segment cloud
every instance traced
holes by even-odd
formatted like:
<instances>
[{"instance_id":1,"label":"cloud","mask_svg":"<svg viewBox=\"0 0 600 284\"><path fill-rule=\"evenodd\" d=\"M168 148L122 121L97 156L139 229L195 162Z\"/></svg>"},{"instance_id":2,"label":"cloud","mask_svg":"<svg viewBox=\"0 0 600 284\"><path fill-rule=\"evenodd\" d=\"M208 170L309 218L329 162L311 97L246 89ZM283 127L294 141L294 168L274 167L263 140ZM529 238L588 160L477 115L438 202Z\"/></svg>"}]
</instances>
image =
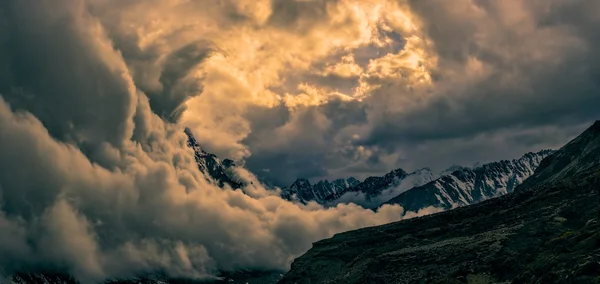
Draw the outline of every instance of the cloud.
<instances>
[{"instance_id":1,"label":"cloud","mask_svg":"<svg viewBox=\"0 0 600 284\"><path fill-rule=\"evenodd\" d=\"M373 5L374 20L369 24L370 40L354 45L355 41L348 40L342 57L337 49L330 50L330 56L313 58L320 63L303 72L314 74L309 76L294 70L288 70L291 77L313 83L321 95L311 95L310 105L317 111L334 108L324 116L332 123L327 129L313 128L309 135L326 138L327 143L315 140L311 145L314 153L319 153L319 171L309 172L306 167L315 167L303 162L307 157L306 152L282 143L262 149L254 131L274 142L281 133L278 128L294 123L288 115L273 114L275 121L288 120L277 127L252 124L249 138L241 141L251 153L248 166L257 171L267 165L281 163L289 166L271 170L265 178L282 177L280 183L287 186L295 177L319 178L356 176L362 178L371 174L381 174L397 166L412 170L426 166L440 170L450 165L503 158L516 158L524 152L559 146L570 139L585 124L597 119L596 105L600 102L598 94L597 35L599 5L583 1L504 1L448 3L444 1L401 1L393 4L380 1ZM315 79L317 75L332 71L332 66L344 66L343 56L352 56L362 72L345 82L335 78ZM337 108L338 102L327 97L331 90L338 90L354 99L358 106L352 110ZM378 45L387 41L402 42L397 49L386 49ZM284 141L305 140L300 134L294 136L287 133ZM327 24L319 22L310 26L327 31ZM465 150L467 144L480 149L470 152ZM388 35L380 31L394 31ZM304 92L295 92L302 98ZM529 143L534 140L546 143ZM562 137L559 143L554 137Z\"/></svg>"},{"instance_id":2,"label":"cloud","mask_svg":"<svg viewBox=\"0 0 600 284\"><path fill-rule=\"evenodd\" d=\"M103 5L114 5L125 12L132 7L146 8L143 3L125 2L64 0L62 1L25 1L0 3L3 12L0 32L11 40L2 42L0 58L11 58L0 85L0 269L5 273L26 270L65 270L84 283L93 283L111 277L129 277L148 272L164 272L172 276L201 278L212 277L220 271L233 271L239 269L286 270L293 259L308 250L313 242L342 231L400 220L404 213L400 206L384 206L377 213L354 204L325 208L317 204L299 205L280 199L275 191L268 190L246 169L238 169L236 175L254 182L242 191L217 188L202 176L195 163L192 150L186 146L183 122L193 122L193 117L185 117L196 108L185 110L179 122L160 116L178 108L188 98L189 106L194 106L194 98L236 103L236 99L216 95L218 90L230 90L212 81L235 80L218 62L225 63L225 55L203 55L207 47L197 41L167 50L158 57L142 56L128 62L127 52L119 52L119 42L111 40L118 31L107 28L98 15L104 15ZM290 114L297 123L281 129L284 135L298 135L298 126L308 123L316 127L329 128L328 118L306 107L307 116L295 111ZM204 139L216 145L239 141L226 132L210 131L208 127ZM236 128L236 121L225 122L212 116L212 122ZM148 66L149 77L139 74L141 66ZM187 87L190 82L198 83L202 90ZM162 90L153 93L152 80ZM230 87L243 89L247 86L241 83ZM200 77L191 76L195 72L206 73ZM242 93L239 100L250 100ZM227 113L214 111L208 116ZM183 94L175 86L183 86Z\"/></svg>"},{"instance_id":3,"label":"cloud","mask_svg":"<svg viewBox=\"0 0 600 284\"><path fill-rule=\"evenodd\" d=\"M0 104L0 140L3 146L0 155L3 161L11 161L2 165L0 177L2 188L2 231L0 239L10 240L1 244L0 250L4 252L0 262L7 264L8 269L66 269L82 280L97 281L109 277L123 277L145 272L164 271L174 276L206 277L220 270L251 269L285 269L295 257L307 250L314 241L344 230L383 223L399 219L402 215L402 207L391 207L377 214L356 205L348 205L325 209L315 204L307 207L287 202L269 192L257 183L248 189L248 196L240 191L224 190L207 183L196 168L191 150L185 147L185 137L180 126L163 124L170 131L164 131L145 147L134 141L124 141L124 148L118 150L124 163L112 171L92 162L77 147L54 140L39 120L29 113L12 111L3 100ZM137 111L150 110L147 105ZM140 100L140 104L148 104L147 100Z\"/></svg>"},{"instance_id":4,"label":"cloud","mask_svg":"<svg viewBox=\"0 0 600 284\"><path fill-rule=\"evenodd\" d=\"M448 165L515 157L527 151L559 146L597 116L598 94L598 4L588 1L492 1L488 2L408 1L335 1L331 0L249 1L25 0L0 2L0 63L0 131L0 263L7 272L27 268L66 269L87 281L159 270L175 276L209 277L219 270L252 269L284 269L315 241L341 231L380 224L434 211L406 213L398 206L384 206L376 213L351 203L326 209L316 204L300 205L286 202L264 188L259 179L285 185L297 177L327 178L381 174L399 166L412 170L426 165L438 170ZM202 146L221 157L235 158L244 167L237 174L254 182L242 192L217 188L200 176L183 132L184 125L192 128ZM66 246L65 237L75 244Z\"/></svg>"}]
</instances>

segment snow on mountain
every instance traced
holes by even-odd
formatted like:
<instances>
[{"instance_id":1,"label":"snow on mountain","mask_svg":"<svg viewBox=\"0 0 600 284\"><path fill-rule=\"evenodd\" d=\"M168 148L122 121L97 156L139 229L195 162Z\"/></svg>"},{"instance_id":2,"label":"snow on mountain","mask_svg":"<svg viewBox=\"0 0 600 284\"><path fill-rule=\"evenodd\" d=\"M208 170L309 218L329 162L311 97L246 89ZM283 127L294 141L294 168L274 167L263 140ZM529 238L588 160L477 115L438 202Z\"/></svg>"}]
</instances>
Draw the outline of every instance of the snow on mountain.
<instances>
[{"instance_id":1,"label":"snow on mountain","mask_svg":"<svg viewBox=\"0 0 600 284\"><path fill-rule=\"evenodd\" d=\"M354 187L350 188L341 195L328 199L328 205L333 205L341 203L354 203L362 206L366 208L376 208L382 203L414 187L423 185L435 179L436 175L428 168L424 168L413 172L408 173L401 169L396 169L381 177L370 177L361 183Z\"/></svg>"},{"instance_id":2,"label":"snow on mountain","mask_svg":"<svg viewBox=\"0 0 600 284\"><path fill-rule=\"evenodd\" d=\"M423 168L409 174L402 182L398 187L397 186L398 190L397 194L400 194L414 187L420 186L425 184L434 180L439 176L435 174L428 168Z\"/></svg>"},{"instance_id":3,"label":"snow on mountain","mask_svg":"<svg viewBox=\"0 0 600 284\"><path fill-rule=\"evenodd\" d=\"M376 207L383 202L413 187L422 185L435 179L435 174L428 168L424 168L413 172L408 173L401 169L397 169L390 172L383 176L373 176L368 178L361 182L354 178L342 179L338 179L331 182L326 180L317 182L313 186L307 179L297 179L290 187L282 189L282 197L291 200L295 200L304 203L312 201L328 206L333 206L340 203L355 203L365 207L371 208Z\"/></svg>"},{"instance_id":4,"label":"snow on mountain","mask_svg":"<svg viewBox=\"0 0 600 284\"><path fill-rule=\"evenodd\" d=\"M466 169L470 169L467 167L457 165L453 165L448 168L440 173L439 176L439 177L452 174L452 173L456 171ZM480 163L475 163L475 166L470 168L476 168L480 166Z\"/></svg>"},{"instance_id":5,"label":"snow on mountain","mask_svg":"<svg viewBox=\"0 0 600 284\"><path fill-rule=\"evenodd\" d=\"M189 128L185 128L185 132L188 137L187 145L193 149L195 154L195 159L199 169L211 183L213 182L223 188L226 184L234 188L242 188L242 182L234 180L231 169L236 166L233 160L227 159L222 161L215 155L204 151L197 142Z\"/></svg>"},{"instance_id":6,"label":"snow on mountain","mask_svg":"<svg viewBox=\"0 0 600 284\"><path fill-rule=\"evenodd\" d=\"M512 192L516 186L532 175L543 159L555 151L549 150L543 150L536 153L528 153L518 159L490 163L473 169L461 168L448 175L443 176L422 186L413 188L389 200L385 204L399 204L409 211L414 211L431 206L448 209L454 207L467 205Z\"/></svg>"},{"instance_id":7,"label":"snow on mountain","mask_svg":"<svg viewBox=\"0 0 600 284\"><path fill-rule=\"evenodd\" d=\"M315 201L322 204L326 202L330 196L336 196L355 186L360 183L357 179L351 177L346 179L337 179L332 181L324 180L320 181L313 185L306 179L297 179L290 187L282 188L282 197L288 200L298 201L304 203L311 201Z\"/></svg>"},{"instance_id":8,"label":"snow on mountain","mask_svg":"<svg viewBox=\"0 0 600 284\"><path fill-rule=\"evenodd\" d=\"M383 203L400 204L407 210L414 211L430 206L449 208L471 204L511 192L535 171L542 159L554 152L550 150L544 150L537 153L528 153L519 159L510 161L506 160L487 164L474 168L469 168L458 166L452 166L441 175L433 173L428 167L409 173L399 168L381 176L368 177L362 182L352 177L345 179L337 179L332 181L324 180L311 184L309 180L300 178L289 186L282 189L281 197L293 201L304 203L311 201L327 206L334 206L340 203L355 203L366 208L376 208ZM194 151L199 170L204 173L208 180L222 187L228 185L234 189L242 187L244 182L235 177L233 170L236 166L232 160L226 159L222 161L213 154L205 152L199 145L189 129L185 129L189 145ZM579 139L587 141L589 135Z\"/></svg>"}]
</instances>

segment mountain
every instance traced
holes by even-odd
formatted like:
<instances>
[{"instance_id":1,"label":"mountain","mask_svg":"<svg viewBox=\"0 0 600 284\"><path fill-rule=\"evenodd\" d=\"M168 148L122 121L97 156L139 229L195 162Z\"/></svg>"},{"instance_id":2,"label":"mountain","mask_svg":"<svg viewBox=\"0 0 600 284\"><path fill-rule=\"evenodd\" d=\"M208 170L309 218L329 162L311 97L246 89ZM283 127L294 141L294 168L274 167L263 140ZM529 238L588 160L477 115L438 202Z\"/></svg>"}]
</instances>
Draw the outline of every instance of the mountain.
<instances>
[{"instance_id":1,"label":"mountain","mask_svg":"<svg viewBox=\"0 0 600 284\"><path fill-rule=\"evenodd\" d=\"M544 159L533 175L522 184L517 190L525 190L530 188L535 185L539 186L549 184L560 182L565 183L578 183L587 181L587 177L592 177L600 173L598 170L600 167L600 121L597 121L590 127L577 137L548 158Z\"/></svg>"},{"instance_id":2,"label":"mountain","mask_svg":"<svg viewBox=\"0 0 600 284\"><path fill-rule=\"evenodd\" d=\"M295 260L279 284L390 283L590 283L600 283L600 180L597 175L600 170L599 157L600 139L599 122L557 152L543 159L535 173L512 193L475 204L423 217L337 234L331 238L316 242L308 252ZM460 171L445 179L457 179L453 184L474 179L484 174L492 179L487 178L480 181L506 181L502 168L515 168L515 163L500 163L477 172ZM509 183L497 187L508 190Z\"/></svg>"},{"instance_id":3,"label":"mountain","mask_svg":"<svg viewBox=\"0 0 600 284\"><path fill-rule=\"evenodd\" d=\"M399 204L408 211L415 211L431 206L447 209L472 204L512 192L515 188L531 175L545 157L553 153L553 150L543 150L536 153L528 153L518 159L489 163L473 169L467 168L456 168L451 174L445 175L433 181L421 186L413 188L389 200L384 204Z\"/></svg>"},{"instance_id":4,"label":"mountain","mask_svg":"<svg viewBox=\"0 0 600 284\"><path fill-rule=\"evenodd\" d=\"M466 167L457 165L453 165L441 172L440 177L442 176L449 175L456 171L462 170L469 169L469 167ZM482 163L478 162L471 168L476 168L481 166L480 164Z\"/></svg>"},{"instance_id":5,"label":"mountain","mask_svg":"<svg viewBox=\"0 0 600 284\"><path fill-rule=\"evenodd\" d=\"M289 200L294 200L304 203L312 201L325 205L331 205L352 202L368 208L376 208L382 204L399 204L409 211L415 211L430 206L441 207L446 209L475 203L511 192L528 177L533 174L543 158L551 154L553 150L543 150L536 153L528 153L519 159L495 162L472 168L453 166L443 172L441 177L433 173L428 167L409 173L400 168L393 170L382 176L371 176L360 182L353 178L336 180L332 182L325 180L312 185L307 179L297 179L290 187L282 189L282 197Z\"/></svg>"},{"instance_id":6,"label":"mountain","mask_svg":"<svg viewBox=\"0 0 600 284\"><path fill-rule=\"evenodd\" d=\"M188 138L187 145L194 150L195 158L197 164L200 171L205 174L205 175L210 182L213 182L221 187L228 185L235 189L242 187L242 181L236 181L232 178L231 171L235 164L232 160L226 159L222 161L215 155L204 151L200 146L189 128L185 128L185 132Z\"/></svg>"},{"instance_id":7,"label":"mountain","mask_svg":"<svg viewBox=\"0 0 600 284\"><path fill-rule=\"evenodd\" d=\"M341 202L351 202L360 203L359 199L363 199L372 202L375 208L382 202L387 200L413 187L422 185L435 179L435 174L428 168L424 168L413 172L408 173L402 169L396 169L382 176L372 176L367 178L362 182L352 177L345 179L337 179L331 182L326 180L320 181L313 185L306 179L298 179L289 187L282 189L282 197L289 200L295 200L305 203L312 200L324 205L334 205ZM366 205L370 202L364 202L360 205Z\"/></svg>"},{"instance_id":8,"label":"mountain","mask_svg":"<svg viewBox=\"0 0 600 284\"><path fill-rule=\"evenodd\" d=\"M311 201L315 201L322 204L326 202L330 196L336 196L357 185L360 183L357 179L351 177L346 179L338 179L331 181L326 180L320 181L313 185L306 179L298 179L289 187L282 189L282 198L289 200L293 200L305 203Z\"/></svg>"},{"instance_id":9,"label":"mountain","mask_svg":"<svg viewBox=\"0 0 600 284\"><path fill-rule=\"evenodd\" d=\"M328 196L326 199L327 203L333 205L340 203L354 203L362 206L366 208L376 208L382 203L410 189L427 183L435 179L436 175L428 168L424 168L413 172L408 173L401 169L394 170L381 177L369 177L357 185L335 195Z\"/></svg>"},{"instance_id":10,"label":"mountain","mask_svg":"<svg viewBox=\"0 0 600 284\"><path fill-rule=\"evenodd\" d=\"M394 170L380 177L369 177L355 187L348 189L348 192L360 192L365 194L367 198L371 198L380 195L383 191L396 188L400 191L405 191L411 188L427 183L434 179L434 175L429 168L424 168L411 173L408 173L401 169Z\"/></svg>"}]
</instances>

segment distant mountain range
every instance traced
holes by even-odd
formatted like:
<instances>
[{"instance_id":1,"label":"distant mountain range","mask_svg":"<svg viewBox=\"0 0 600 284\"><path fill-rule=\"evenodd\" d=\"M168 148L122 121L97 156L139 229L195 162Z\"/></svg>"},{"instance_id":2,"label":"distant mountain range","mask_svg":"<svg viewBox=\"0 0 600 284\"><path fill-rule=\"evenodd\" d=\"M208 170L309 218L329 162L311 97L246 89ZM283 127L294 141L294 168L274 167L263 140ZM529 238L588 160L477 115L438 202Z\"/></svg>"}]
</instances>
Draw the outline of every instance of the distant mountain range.
<instances>
[{"instance_id":1,"label":"distant mountain range","mask_svg":"<svg viewBox=\"0 0 600 284\"><path fill-rule=\"evenodd\" d=\"M310 201L314 201L323 204L334 199L350 189L360 184L360 181L352 177L345 179L337 179L332 181L324 180L320 181L313 185L306 179L298 179L290 186L282 189L282 197L288 200L293 200L305 203Z\"/></svg>"},{"instance_id":2,"label":"distant mountain range","mask_svg":"<svg viewBox=\"0 0 600 284\"><path fill-rule=\"evenodd\" d=\"M281 198L296 202L305 203L313 201L326 206L352 202L368 208L376 208L383 204L398 204L402 206L408 211L416 211L431 206L447 209L476 203L494 197L509 193L531 175L543 159L554 152L553 150L544 150L534 153L530 152L518 159L495 162L486 164L472 168L457 166L453 166L439 174L433 173L428 167L409 173L400 168L391 171L385 175L368 177L362 182L352 177L346 179L322 180L312 185L308 179L299 178L288 187L282 188ZM194 149L196 161L201 172L205 173L210 181L222 187L227 185L235 189L243 187L243 181L235 179L231 169L236 166L233 161L228 159L221 161L213 154L206 152L199 146L190 129L185 130L188 137L188 146Z\"/></svg>"},{"instance_id":3,"label":"distant mountain range","mask_svg":"<svg viewBox=\"0 0 600 284\"><path fill-rule=\"evenodd\" d=\"M416 211L431 206L447 209L476 203L512 192L516 187L533 174L535 170L543 159L552 154L554 150L543 150L536 153L528 153L518 159L488 163L473 169L467 168L458 169L452 172L424 185L413 188L389 200L384 204L398 204L408 211Z\"/></svg>"},{"instance_id":4,"label":"distant mountain range","mask_svg":"<svg viewBox=\"0 0 600 284\"><path fill-rule=\"evenodd\" d=\"M470 168L455 166L436 177L428 168L409 173L400 168L380 177L370 177L361 182L353 178L317 182L314 186L304 179L299 179L282 191L282 197L299 202L315 201L325 205L361 196L369 200L379 200L389 195L398 194L384 203L402 205L405 209L414 211L429 206L448 208L477 204L424 217L337 234L333 238L319 241L304 255L294 261L290 270L279 283L519 283L595 283L600 280L600 223L597 219L598 204L594 195L600 187L600 122L596 122L592 127L557 151L545 150L535 153L528 153L519 159L496 162ZM193 148L198 169L205 174L208 181L225 188L242 188L245 182L235 178L233 171L236 167L232 160L221 160L201 148L188 128L188 147ZM78 283L70 275L61 274L28 272L15 274L7 278L14 283ZM217 283L274 283L282 277L275 273L258 274L249 272L234 274ZM104 283L181 283L171 279L148 276L129 280L110 280Z\"/></svg>"},{"instance_id":5,"label":"distant mountain range","mask_svg":"<svg viewBox=\"0 0 600 284\"><path fill-rule=\"evenodd\" d=\"M377 203L378 200L387 196L390 198L413 187L421 185L434 180L436 175L428 168L424 168L414 172L408 173L401 169L394 170L382 176L375 176L369 177L361 182L355 178L339 179L333 181L323 180L318 182L313 185L306 179L298 179L289 187L282 188L282 197L289 200L305 203L312 201L325 205L334 205L338 203L346 203L350 202L361 203L368 204L372 199L375 203L373 207L377 207L381 202Z\"/></svg>"},{"instance_id":6,"label":"distant mountain range","mask_svg":"<svg viewBox=\"0 0 600 284\"><path fill-rule=\"evenodd\" d=\"M600 135L600 120L579 136L557 151L545 151L527 154L521 159L488 164L474 169L459 170L423 186L412 189L389 201L414 209L431 204L448 208L467 204L511 192L498 198L428 216L337 234L331 238L314 243L311 249L292 263L291 269L278 284L393 283L600 283Z\"/></svg>"}]
</instances>

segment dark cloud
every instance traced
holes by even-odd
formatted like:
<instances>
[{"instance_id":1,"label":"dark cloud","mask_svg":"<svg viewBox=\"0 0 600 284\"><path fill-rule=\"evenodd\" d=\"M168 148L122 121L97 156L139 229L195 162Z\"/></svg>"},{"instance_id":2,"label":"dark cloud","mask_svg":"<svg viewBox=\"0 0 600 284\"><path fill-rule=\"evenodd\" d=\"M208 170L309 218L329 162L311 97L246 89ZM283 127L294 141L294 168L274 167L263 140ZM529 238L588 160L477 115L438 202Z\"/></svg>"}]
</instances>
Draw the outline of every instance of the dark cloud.
<instances>
[{"instance_id":1,"label":"dark cloud","mask_svg":"<svg viewBox=\"0 0 600 284\"><path fill-rule=\"evenodd\" d=\"M159 81L162 86L162 92L156 93L150 90L146 92L149 98L152 109L162 117L171 118L171 121L177 121L180 113L185 110L181 108L186 99L201 93L200 84L197 78L186 78L190 71L203 61L210 56L213 49L208 42L201 41L189 44L168 55L165 59L166 63L160 76Z\"/></svg>"},{"instance_id":2,"label":"dark cloud","mask_svg":"<svg viewBox=\"0 0 600 284\"><path fill-rule=\"evenodd\" d=\"M597 106L600 105L599 66L598 5L588 1L492 1L455 3L444 1L409 1L410 7L417 17L423 30L422 36L430 40L427 46L437 58L437 65L431 70L433 85L427 89L412 88L409 77L374 74L361 77L364 82L380 86L354 109L365 110L365 115L345 109L333 103L312 107L325 115L331 126L319 133L319 128L308 127L295 138L305 142L301 148L281 144L256 151L255 139L244 140L253 154L248 165L252 169L275 163L272 157L288 167L271 169L269 175L287 184L297 175L308 177L327 174L345 175L357 174L352 169L379 169L383 173L393 167L404 167L410 170L425 166L441 169L454 163L469 163L521 156L523 152L558 146L567 141L585 125L598 118ZM320 85L342 89L353 83L330 78L309 80ZM356 60L362 67L377 54L376 49L368 50L362 58L359 51L369 49L365 47L354 51ZM320 158L318 163L328 165L316 171L312 162L316 159L305 151L310 148ZM356 158L359 146L372 152L368 158ZM306 140L305 135L324 137L329 143ZM260 135L274 139L280 134L263 130ZM358 140L348 139L353 133L361 134Z\"/></svg>"},{"instance_id":3,"label":"dark cloud","mask_svg":"<svg viewBox=\"0 0 600 284\"><path fill-rule=\"evenodd\" d=\"M311 177L325 175L326 144L331 138L327 132L330 123L328 119L315 108L305 108L291 114L287 112L288 119L279 125L270 125L274 128L264 128L265 124L261 124L260 128L265 130L251 133L245 141L246 144L250 145L249 150L253 153L246 161L246 165L260 176L268 180L279 184L302 176ZM278 149L274 154L271 149ZM304 153L300 157L296 153ZM289 171L281 171L286 168Z\"/></svg>"},{"instance_id":4,"label":"dark cloud","mask_svg":"<svg viewBox=\"0 0 600 284\"><path fill-rule=\"evenodd\" d=\"M0 270L57 267L89 281L160 270L176 276L205 277L219 270L250 269L284 269L315 241L341 231L401 219L402 207L386 207L375 213L351 204L325 209L315 204L303 206L283 201L242 167L237 174L255 183L242 191L223 190L207 182L197 169L180 123L187 122L207 149L233 154L261 177L285 186L297 177L311 178L376 175L400 166L409 171L428 165L432 168L517 157L527 151L559 147L598 115L598 5L593 2L501 1L471 2L411 1L409 7L417 27L399 28L388 15L392 32L379 17L359 13L369 7L362 1L226 1L148 1L74 0L44 1L0 1L0 63L0 153ZM323 70L352 53L363 74L335 77ZM301 94L297 83L314 84L314 94ZM383 46L368 41L368 36L395 40ZM346 97L329 93L332 88L345 92ZM179 123L173 123L186 105Z\"/></svg>"},{"instance_id":5,"label":"dark cloud","mask_svg":"<svg viewBox=\"0 0 600 284\"><path fill-rule=\"evenodd\" d=\"M315 26L319 24L319 22L326 21L328 17L328 7L338 1L336 0L320 0L314 1L290 0L273 0L271 6L272 11L269 20L269 24L279 28L284 28L303 33L308 31Z\"/></svg>"},{"instance_id":6,"label":"dark cloud","mask_svg":"<svg viewBox=\"0 0 600 284\"><path fill-rule=\"evenodd\" d=\"M97 283L111 277L130 277L151 272L163 272L175 277L205 278L214 276L218 271L253 270L286 270L294 258L308 250L313 242L341 231L399 220L404 212L399 206L388 206L376 213L354 205L342 205L326 209L316 204L298 205L280 199L277 191L269 191L243 168L237 170L240 177L252 182L242 191L224 190L208 182L198 169L191 149L187 147L184 126L163 120L159 115L169 113L194 92L186 79L204 63L209 47L196 39L166 46L154 45L150 51L134 50L119 52L118 47L134 46L135 38L123 36L118 43L110 38L117 30L106 31L97 15L88 11L88 6L95 3L78 0L40 1L27 0L15 2L0 2L0 62L0 107L0 249L0 274L41 269L65 271L84 283ZM253 119L266 125L282 125L282 134L289 134L299 148L311 154L311 145L328 143L326 135L308 135L301 139L294 138L311 129L326 130L330 124L325 116L308 107L300 114L275 109L272 114L254 114ZM144 66L150 68L148 76L133 74ZM232 142L210 136L215 144ZM268 115L282 116L281 120L270 122ZM161 90L148 97L144 91ZM118 8L130 7L119 2ZM159 85L144 84L155 80Z\"/></svg>"},{"instance_id":7,"label":"dark cloud","mask_svg":"<svg viewBox=\"0 0 600 284\"><path fill-rule=\"evenodd\" d=\"M493 24L472 21L462 13L448 13L440 11L454 10L467 11L458 7L449 7L435 1L413 2L414 10L420 14L434 43L442 64L465 64L468 58L477 58L492 71L490 76L453 90L443 90L439 96L422 106L397 115L391 114L377 121L366 143L370 144L391 143L398 141L408 141L416 143L421 141L467 137L483 133L513 128L533 128L551 125L571 126L594 120L599 115L596 106L600 104L599 87L595 61L598 56L595 48L590 48L598 44L590 36L573 32L579 29L588 30L587 26L597 26L597 22L584 22L581 27L570 27L568 20L556 21L552 25L546 19L543 26L535 22L533 27L497 30L482 28ZM491 7L469 7L473 9L486 9L481 11L493 23L510 16L497 14L511 11L499 11ZM497 42L501 45L492 45L486 41L481 42L478 34L484 34L493 43ZM441 70L442 79L435 83L442 85L445 83L444 70ZM507 1L519 9L519 3ZM389 87L381 92L394 92ZM553 11L559 11L562 7L554 7Z\"/></svg>"},{"instance_id":8,"label":"dark cloud","mask_svg":"<svg viewBox=\"0 0 600 284\"><path fill-rule=\"evenodd\" d=\"M133 111L132 106L136 98L128 82L118 77L126 69L118 65L119 57L114 54L107 54L95 47L98 43L96 38L103 38L102 31L87 16L81 3L66 1L60 2L69 7L67 11L57 9L47 0L31 6L30 1L3 1L1 5L6 26L2 33L5 35L3 60L6 74L0 80L0 91L6 100L17 109L26 109L31 112L43 122L53 136L62 140L80 144L89 149L91 155L96 155L104 145L98 145L99 140L118 147L132 128L130 117Z\"/></svg>"},{"instance_id":9,"label":"dark cloud","mask_svg":"<svg viewBox=\"0 0 600 284\"><path fill-rule=\"evenodd\" d=\"M328 169L348 166L346 158L352 159L356 154L352 147L344 149L340 148L339 139L345 139L349 144L351 137L338 137L340 130L349 125L355 125L367 122L365 106L359 102L353 101L332 100L328 103L315 107L302 107L291 112L287 107L283 106L272 108L253 108L248 112L247 117L252 123L251 127L256 130L250 133L243 143L248 146L252 155L246 159L246 166L251 169L260 177L276 184L285 185L299 177L330 177Z\"/></svg>"}]
</instances>

